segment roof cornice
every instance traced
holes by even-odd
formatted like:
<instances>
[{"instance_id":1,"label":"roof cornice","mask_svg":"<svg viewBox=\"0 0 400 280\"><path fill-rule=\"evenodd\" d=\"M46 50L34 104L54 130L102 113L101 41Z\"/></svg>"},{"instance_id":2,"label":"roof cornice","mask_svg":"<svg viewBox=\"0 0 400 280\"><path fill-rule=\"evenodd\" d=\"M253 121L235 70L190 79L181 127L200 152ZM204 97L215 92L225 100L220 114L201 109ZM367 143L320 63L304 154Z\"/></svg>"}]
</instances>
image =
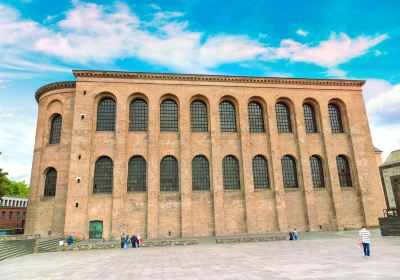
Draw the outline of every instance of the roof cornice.
<instances>
[{"instance_id":1,"label":"roof cornice","mask_svg":"<svg viewBox=\"0 0 400 280\"><path fill-rule=\"evenodd\" d=\"M153 80L168 80L189 81L212 82L222 82L245 83L276 84L303 85L334 86L353 86L360 87L365 84L365 80L353 80L331 79L318 79L296 78L261 77L238 76L220 75L185 74L150 73L148 72L133 72L111 71L102 71L80 70L72 70L76 78L84 77L93 78L107 78L130 79Z\"/></svg>"},{"instance_id":2,"label":"roof cornice","mask_svg":"<svg viewBox=\"0 0 400 280\"><path fill-rule=\"evenodd\" d=\"M41 87L35 92L35 98L37 102L38 102L41 96L45 93L49 91L57 89L76 88L76 82L74 81L63 81L61 82L57 82L48 84Z\"/></svg>"}]
</instances>

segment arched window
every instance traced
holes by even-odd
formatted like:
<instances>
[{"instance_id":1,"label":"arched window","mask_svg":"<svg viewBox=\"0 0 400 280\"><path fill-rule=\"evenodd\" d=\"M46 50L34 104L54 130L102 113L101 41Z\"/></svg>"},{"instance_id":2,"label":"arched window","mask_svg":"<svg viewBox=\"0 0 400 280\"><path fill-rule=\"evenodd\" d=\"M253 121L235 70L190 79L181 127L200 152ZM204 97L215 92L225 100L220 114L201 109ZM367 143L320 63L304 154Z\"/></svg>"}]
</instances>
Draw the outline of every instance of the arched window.
<instances>
[{"instance_id":1,"label":"arched window","mask_svg":"<svg viewBox=\"0 0 400 280\"><path fill-rule=\"evenodd\" d=\"M44 196L55 196L57 179L57 173L56 169L52 168L49 168L46 173L45 181Z\"/></svg>"},{"instance_id":2,"label":"arched window","mask_svg":"<svg viewBox=\"0 0 400 280\"><path fill-rule=\"evenodd\" d=\"M62 122L62 116L58 114L56 114L52 119L51 123L50 136L49 143L52 144L56 144L60 143L61 134Z\"/></svg>"},{"instance_id":3,"label":"arched window","mask_svg":"<svg viewBox=\"0 0 400 280\"><path fill-rule=\"evenodd\" d=\"M352 185L352 181L350 169L348 160L344 156L340 155L336 157L338 171L338 175L341 188L342 187L351 187Z\"/></svg>"},{"instance_id":4,"label":"arched window","mask_svg":"<svg viewBox=\"0 0 400 280\"><path fill-rule=\"evenodd\" d=\"M104 98L99 102L97 112L97 131L113 131L115 130L116 108L116 102L111 98Z\"/></svg>"},{"instance_id":5,"label":"arched window","mask_svg":"<svg viewBox=\"0 0 400 280\"><path fill-rule=\"evenodd\" d=\"M287 105L281 102L277 103L276 104L276 113L278 132L281 133L290 133L292 132L292 128L290 116L290 111Z\"/></svg>"},{"instance_id":6,"label":"arched window","mask_svg":"<svg viewBox=\"0 0 400 280\"><path fill-rule=\"evenodd\" d=\"M195 190L210 190L210 181L209 164L208 159L203 156L197 156L193 158L192 163L192 189Z\"/></svg>"},{"instance_id":7,"label":"arched window","mask_svg":"<svg viewBox=\"0 0 400 280\"><path fill-rule=\"evenodd\" d=\"M328 105L329 117L330 117L331 129L333 133L344 133L343 128L341 114L339 107L336 105L331 103Z\"/></svg>"},{"instance_id":8,"label":"arched window","mask_svg":"<svg viewBox=\"0 0 400 280\"><path fill-rule=\"evenodd\" d=\"M257 189L269 188L269 182L268 169L267 160L262 156L258 155L254 157L252 161L253 173L254 188Z\"/></svg>"},{"instance_id":9,"label":"arched window","mask_svg":"<svg viewBox=\"0 0 400 280\"><path fill-rule=\"evenodd\" d=\"M128 167L128 172L127 187L128 191L146 191L147 179L147 175L146 160L141 156L134 156L129 160Z\"/></svg>"},{"instance_id":10,"label":"arched window","mask_svg":"<svg viewBox=\"0 0 400 280\"><path fill-rule=\"evenodd\" d=\"M178 163L176 159L172 156L166 156L161 160L160 169L160 190L163 191L179 191L179 176Z\"/></svg>"},{"instance_id":11,"label":"arched window","mask_svg":"<svg viewBox=\"0 0 400 280\"><path fill-rule=\"evenodd\" d=\"M237 159L233 156L226 156L223 160L223 181L224 189L240 189L240 180L239 165Z\"/></svg>"},{"instance_id":12,"label":"arched window","mask_svg":"<svg viewBox=\"0 0 400 280\"><path fill-rule=\"evenodd\" d=\"M294 188L298 187L297 174L296 164L294 159L290 156L286 155L281 159L282 171L284 187L287 188Z\"/></svg>"},{"instance_id":13,"label":"arched window","mask_svg":"<svg viewBox=\"0 0 400 280\"><path fill-rule=\"evenodd\" d=\"M304 118L305 124L305 128L307 133L317 133L317 127L315 113L314 109L312 105L307 103L304 103L303 106Z\"/></svg>"},{"instance_id":14,"label":"arched window","mask_svg":"<svg viewBox=\"0 0 400 280\"><path fill-rule=\"evenodd\" d=\"M201 101L197 100L192 102L190 107L191 111L191 131L194 132L204 132L208 131L208 121L207 106Z\"/></svg>"},{"instance_id":15,"label":"arched window","mask_svg":"<svg viewBox=\"0 0 400 280\"><path fill-rule=\"evenodd\" d=\"M264 120L263 115L263 110L260 104L254 101L253 101L248 104L248 116L249 120L250 132L265 132Z\"/></svg>"},{"instance_id":16,"label":"arched window","mask_svg":"<svg viewBox=\"0 0 400 280\"><path fill-rule=\"evenodd\" d=\"M235 132L237 131L236 122L236 114L234 105L228 101L224 101L220 103L220 131L223 132Z\"/></svg>"},{"instance_id":17,"label":"arched window","mask_svg":"<svg viewBox=\"0 0 400 280\"><path fill-rule=\"evenodd\" d=\"M160 108L160 130L163 131L178 131L178 107L176 103L172 100L169 99L162 102Z\"/></svg>"},{"instance_id":18,"label":"arched window","mask_svg":"<svg viewBox=\"0 0 400 280\"><path fill-rule=\"evenodd\" d=\"M137 99L132 101L130 105L129 118L129 130L132 131L147 131L148 119L148 107L147 102L141 99Z\"/></svg>"},{"instance_id":19,"label":"arched window","mask_svg":"<svg viewBox=\"0 0 400 280\"><path fill-rule=\"evenodd\" d=\"M113 164L112 159L106 156L102 156L97 160L95 164L94 181L94 185L93 192L98 193L112 193L113 189Z\"/></svg>"},{"instance_id":20,"label":"arched window","mask_svg":"<svg viewBox=\"0 0 400 280\"><path fill-rule=\"evenodd\" d=\"M320 158L316 156L311 156L310 159L311 170L312 176L313 186L317 188L320 187L325 187L324 176L323 167L322 162Z\"/></svg>"}]
</instances>

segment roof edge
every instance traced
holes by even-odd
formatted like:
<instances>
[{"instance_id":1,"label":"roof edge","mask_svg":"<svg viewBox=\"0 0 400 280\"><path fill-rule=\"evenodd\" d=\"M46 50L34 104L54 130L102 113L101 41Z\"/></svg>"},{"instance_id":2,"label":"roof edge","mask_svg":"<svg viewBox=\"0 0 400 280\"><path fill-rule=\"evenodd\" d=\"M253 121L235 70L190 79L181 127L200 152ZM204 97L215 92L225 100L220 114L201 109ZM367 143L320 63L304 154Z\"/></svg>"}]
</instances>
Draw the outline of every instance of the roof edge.
<instances>
[{"instance_id":1,"label":"roof edge","mask_svg":"<svg viewBox=\"0 0 400 280\"><path fill-rule=\"evenodd\" d=\"M101 78L111 78L134 79L165 80L196 81L219 82L228 82L251 83L282 84L307 85L338 86L357 86L361 87L365 84L366 80L326 79L295 78L269 77L260 77L242 76L199 74L184 74L162 73L140 72L110 71L84 70L72 70L73 73L76 78L80 77Z\"/></svg>"},{"instance_id":2,"label":"roof edge","mask_svg":"<svg viewBox=\"0 0 400 280\"><path fill-rule=\"evenodd\" d=\"M43 94L52 90L58 89L69 88L76 88L76 82L74 81L60 81L62 82L57 82L48 84L41 87L35 92L35 98L37 102L38 102L40 98Z\"/></svg>"}]
</instances>

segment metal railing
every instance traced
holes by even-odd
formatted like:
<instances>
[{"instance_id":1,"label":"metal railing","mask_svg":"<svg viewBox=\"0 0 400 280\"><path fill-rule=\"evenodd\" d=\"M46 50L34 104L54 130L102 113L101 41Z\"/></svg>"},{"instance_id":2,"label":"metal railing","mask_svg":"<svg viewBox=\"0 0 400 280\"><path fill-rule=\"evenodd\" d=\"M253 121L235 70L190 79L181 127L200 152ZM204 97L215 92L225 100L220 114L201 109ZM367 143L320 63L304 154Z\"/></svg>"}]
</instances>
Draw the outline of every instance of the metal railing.
<instances>
[{"instance_id":1,"label":"metal railing","mask_svg":"<svg viewBox=\"0 0 400 280\"><path fill-rule=\"evenodd\" d=\"M398 216L398 212L397 209L383 209L384 218L385 217L394 217Z\"/></svg>"}]
</instances>

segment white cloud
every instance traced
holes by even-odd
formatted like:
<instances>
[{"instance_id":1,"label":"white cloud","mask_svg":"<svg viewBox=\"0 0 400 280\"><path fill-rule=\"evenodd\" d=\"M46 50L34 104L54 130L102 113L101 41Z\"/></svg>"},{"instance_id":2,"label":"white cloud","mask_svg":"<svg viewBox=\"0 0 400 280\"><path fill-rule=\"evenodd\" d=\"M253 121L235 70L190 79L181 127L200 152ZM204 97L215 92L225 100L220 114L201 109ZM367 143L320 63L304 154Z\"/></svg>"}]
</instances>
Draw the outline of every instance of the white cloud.
<instances>
[{"instance_id":1,"label":"white cloud","mask_svg":"<svg viewBox=\"0 0 400 280\"><path fill-rule=\"evenodd\" d=\"M373 123L380 124L398 124L400 127L400 84L399 84L392 87L388 90L380 93L380 94L369 99L367 103L367 109L370 115L370 119ZM400 131L397 132L400 134Z\"/></svg>"},{"instance_id":2,"label":"white cloud","mask_svg":"<svg viewBox=\"0 0 400 280\"><path fill-rule=\"evenodd\" d=\"M346 77L347 72L337 68L331 68L329 69L325 72L326 76L336 78L341 78L341 79Z\"/></svg>"},{"instance_id":3,"label":"white cloud","mask_svg":"<svg viewBox=\"0 0 400 280\"><path fill-rule=\"evenodd\" d=\"M390 90L393 87L388 81L379 79L367 79L365 85L363 86L363 90L364 98L366 102L370 100L371 98L379 95Z\"/></svg>"},{"instance_id":4,"label":"white cloud","mask_svg":"<svg viewBox=\"0 0 400 280\"><path fill-rule=\"evenodd\" d=\"M299 36L304 36L304 37L308 35L308 32L302 29L298 29L296 32L296 34L301 35Z\"/></svg>"}]
</instances>

